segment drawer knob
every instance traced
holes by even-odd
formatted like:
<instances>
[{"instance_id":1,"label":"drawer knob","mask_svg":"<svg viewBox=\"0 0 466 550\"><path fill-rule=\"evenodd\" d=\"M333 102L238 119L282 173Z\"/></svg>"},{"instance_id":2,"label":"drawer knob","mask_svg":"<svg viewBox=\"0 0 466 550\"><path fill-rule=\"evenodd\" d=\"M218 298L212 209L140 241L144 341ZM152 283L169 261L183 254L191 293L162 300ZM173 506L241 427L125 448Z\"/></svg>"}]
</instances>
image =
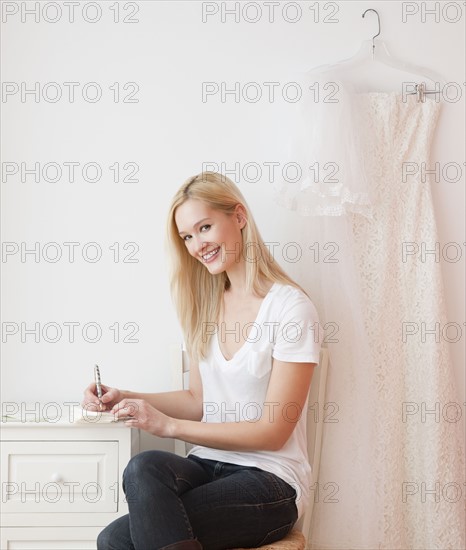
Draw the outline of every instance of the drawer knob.
<instances>
[{"instance_id":1,"label":"drawer knob","mask_svg":"<svg viewBox=\"0 0 466 550\"><path fill-rule=\"evenodd\" d=\"M54 472L51 477L51 479L53 482L60 483L62 481L62 477L60 473L56 472Z\"/></svg>"}]
</instances>

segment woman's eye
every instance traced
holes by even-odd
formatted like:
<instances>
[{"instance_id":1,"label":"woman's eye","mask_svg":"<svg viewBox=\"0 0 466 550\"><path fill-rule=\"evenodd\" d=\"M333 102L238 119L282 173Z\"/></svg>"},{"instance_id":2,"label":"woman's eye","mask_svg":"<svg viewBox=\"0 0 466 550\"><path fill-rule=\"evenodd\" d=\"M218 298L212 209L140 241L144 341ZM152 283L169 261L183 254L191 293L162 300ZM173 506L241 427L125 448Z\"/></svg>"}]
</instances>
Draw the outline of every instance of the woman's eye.
<instances>
[{"instance_id":1,"label":"woman's eye","mask_svg":"<svg viewBox=\"0 0 466 550\"><path fill-rule=\"evenodd\" d=\"M211 227L211 224L206 224L202 226L201 225L201 230L206 227L209 228ZM190 237L190 235L186 235L181 239L186 242L187 237Z\"/></svg>"}]
</instances>

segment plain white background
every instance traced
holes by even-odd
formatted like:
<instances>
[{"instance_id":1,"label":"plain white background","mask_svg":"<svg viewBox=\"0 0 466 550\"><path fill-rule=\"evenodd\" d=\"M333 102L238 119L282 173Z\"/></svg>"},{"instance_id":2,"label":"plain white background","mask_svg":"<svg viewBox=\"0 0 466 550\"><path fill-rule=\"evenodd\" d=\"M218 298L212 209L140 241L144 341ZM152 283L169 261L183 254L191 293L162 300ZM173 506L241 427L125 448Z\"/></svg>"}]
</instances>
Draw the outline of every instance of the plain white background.
<instances>
[{"instance_id":1,"label":"plain white background","mask_svg":"<svg viewBox=\"0 0 466 550\"><path fill-rule=\"evenodd\" d=\"M235 2L147 1L137 2L99 2L100 18L94 24L85 20L97 18L95 3L81 2L75 9L73 23L64 2L60 17L54 2L38 2L38 22L29 14L23 24L20 11L34 9L34 2L2 2L2 92L2 402L16 403L80 402L84 387L92 380L94 363L100 364L103 384L141 391L170 391L173 386L168 344L181 341L181 334L169 293L164 244L166 218L171 197L186 178L208 168L224 172L238 167L237 173L228 172L246 197L265 241L278 243L276 258L290 275L306 287L305 272L313 266L310 254L294 264L281 254L288 241L296 241L301 220L274 204L267 163L284 163L284 145L289 134L292 104L283 99L282 92L293 72L351 57L378 30L375 15L360 17L366 8L378 9L382 26L381 36L393 57L440 72L463 91L459 102L444 102L433 144L429 169L438 161L442 170L449 162L463 170L457 182L430 179L439 236L448 318L460 330L458 342L450 344L461 404L465 401L464 342L464 263L465 245L464 206L465 6L461 2L280 2L272 11L271 3L238 3L237 16L223 14L235 8ZM40 171L49 163L57 163L64 172L58 182L45 181L44 174L21 181L21 162L30 169L38 162ZM237 103L230 93L223 102L220 93L202 98L202 87L207 82L220 89L256 83ZM103 172L94 182L83 179L83 165L95 162ZM83 92L93 99L96 87L85 84L98 83L103 97L95 102L83 100ZM279 82L274 101L269 101L267 82ZM22 334L21 322L30 330L39 322L38 343L33 334ZM31 93L21 99L21 88L33 89L39 83L37 102ZM78 162L73 183L64 163ZM70 102L66 82L75 82L75 101ZM255 163L263 170L255 182L255 169L246 170L247 163ZM255 88L263 92L260 101L251 102ZM40 251L21 258L22 248ZM462 257L452 262L449 255L459 250ZM114 181L116 162L120 166L119 181ZM64 96L51 102L58 88ZM102 255L98 261L91 261L99 249ZM154 440L146 445L168 445ZM55 175L52 165L46 177ZM9 173L16 164L20 172ZM88 177L96 175L90 165ZM139 22L123 22L125 17ZM53 261L58 250L62 257ZM132 176L136 181L121 181Z\"/></svg>"}]
</instances>

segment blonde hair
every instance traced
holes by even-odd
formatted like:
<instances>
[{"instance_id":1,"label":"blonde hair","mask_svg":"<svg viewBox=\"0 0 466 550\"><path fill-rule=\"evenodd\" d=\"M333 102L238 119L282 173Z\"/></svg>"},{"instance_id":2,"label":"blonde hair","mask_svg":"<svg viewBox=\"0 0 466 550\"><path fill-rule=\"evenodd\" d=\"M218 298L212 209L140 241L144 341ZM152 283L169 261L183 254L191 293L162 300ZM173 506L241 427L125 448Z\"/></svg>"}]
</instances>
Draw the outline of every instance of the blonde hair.
<instances>
[{"instance_id":1,"label":"blonde hair","mask_svg":"<svg viewBox=\"0 0 466 550\"><path fill-rule=\"evenodd\" d=\"M243 195L235 183L226 176L212 171L205 171L186 180L173 197L167 220L167 237L165 245L169 261L170 290L182 330L188 354L191 359L198 361L206 357L211 334L206 338L204 327L217 322L224 291L229 288L230 282L226 272L212 275L202 263L190 255L179 233L175 220L176 209L189 199L201 200L211 208L231 216L239 202L246 212L246 224L241 230L243 240L241 250L246 262L246 291L261 297L265 297L266 291L262 284L263 280L292 285L307 294L304 290L287 275L273 258L261 237L250 210Z\"/></svg>"}]
</instances>

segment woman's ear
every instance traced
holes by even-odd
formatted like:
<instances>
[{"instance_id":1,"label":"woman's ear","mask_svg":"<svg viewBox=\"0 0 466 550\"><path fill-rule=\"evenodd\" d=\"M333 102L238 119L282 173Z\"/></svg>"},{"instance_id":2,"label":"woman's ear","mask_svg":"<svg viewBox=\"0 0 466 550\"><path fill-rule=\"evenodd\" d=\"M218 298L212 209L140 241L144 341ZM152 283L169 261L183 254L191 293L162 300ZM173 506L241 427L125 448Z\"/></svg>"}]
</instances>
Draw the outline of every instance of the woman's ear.
<instances>
[{"instance_id":1,"label":"woman's ear","mask_svg":"<svg viewBox=\"0 0 466 550\"><path fill-rule=\"evenodd\" d=\"M244 209L243 205L239 204L236 207L236 216L241 229L245 226L247 222L247 218L245 209Z\"/></svg>"}]
</instances>

